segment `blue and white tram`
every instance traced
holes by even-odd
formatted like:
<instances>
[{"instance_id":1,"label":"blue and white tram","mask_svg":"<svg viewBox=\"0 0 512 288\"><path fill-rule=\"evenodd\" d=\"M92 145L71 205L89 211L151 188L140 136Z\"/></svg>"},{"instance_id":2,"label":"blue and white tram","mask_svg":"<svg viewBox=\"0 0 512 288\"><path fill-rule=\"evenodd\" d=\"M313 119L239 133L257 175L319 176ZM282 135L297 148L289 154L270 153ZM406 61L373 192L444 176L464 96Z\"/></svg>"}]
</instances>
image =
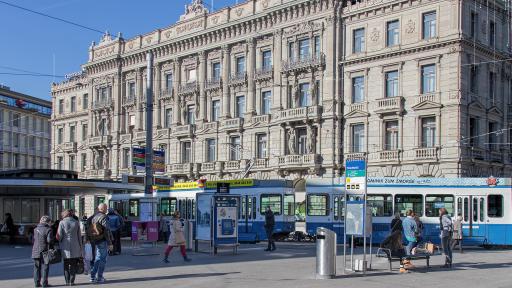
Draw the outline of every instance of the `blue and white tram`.
<instances>
[{"instance_id":1,"label":"blue and white tram","mask_svg":"<svg viewBox=\"0 0 512 288\"><path fill-rule=\"evenodd\" d=\"M274 234L281 235L287 235L295 230L295 196L292 181L280 180L264 180L242 179L240 180L212 181L206 182L207 192L214 192L217 182L226 182L230 183L230 194L240 195L241 199L239 215L239 241L244 242L255 242L267 239L264 226L265 222L265 212L268 206L270 206L275 216L275 223ZM243 183L243 185L238 184Z\"/></svg>"},{"instance_id":2,"label":"blue and white tram","mask_svg":"<svg viewBox=\"0 0 512 288\"><path fill-rule=\"evenodd\" d=\"M389 234L391 221L395 213L399 213L403 218L407 209L411 209L417 213L424 224L424 239L428 241L439 242L439 208L445 207L453 218L461 216L463 220L464 245L512 245L512 193L511 178L489 178L369 178L367 202L373 216L373 241L378 244ZM343 227L343 185L324 180L311 180L306 183L307 202L306 225L308 234L315 235L316 227L321 226L333 229L338 235L338 239L343 239L343 228L337 230L337 226ZM350 199L362 196L360 195L349 195Z\"/></svg>"}]
</instances>

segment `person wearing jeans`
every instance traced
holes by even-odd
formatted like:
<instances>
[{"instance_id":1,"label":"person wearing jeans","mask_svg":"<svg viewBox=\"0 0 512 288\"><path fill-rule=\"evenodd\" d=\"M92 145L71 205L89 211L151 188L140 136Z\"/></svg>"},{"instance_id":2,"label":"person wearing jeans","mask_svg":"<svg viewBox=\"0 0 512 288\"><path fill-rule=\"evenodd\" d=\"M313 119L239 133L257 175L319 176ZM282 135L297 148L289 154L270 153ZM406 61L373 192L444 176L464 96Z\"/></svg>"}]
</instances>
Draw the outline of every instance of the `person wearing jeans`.
<instances>
[{"instance_id":1,"label":"person wearing jeans","mask_svg":"<svg viewBox=\"0 0 512 288\"><path fill-rule=\"evenodd\" d=\"M110 235L109 225L107 213L107 205L103 203L98 205L98 212L87 220L87 229L86 233L87 239L95 248L95 257L90 276L90 281L93 283L104 283L106 279L102 276L105 268L108 252L113 250L112 241Z\"/></svg>"},{"instance_id":2,"label":"person wearing jeans","mask_svg":"<svg viewBox=\"0 0 512 288\"><path fill-rule=\"evenodd\" d=\"M47 251L54 241L53 234L50 225L50 217L45 215L41 217L40 222L34 230L34 241L32 251L32 256L34 263L34 270L33 274L34 282L35 287L48 287L49 264L45 264L41 253Z\"/></svg>"}]
</instances>

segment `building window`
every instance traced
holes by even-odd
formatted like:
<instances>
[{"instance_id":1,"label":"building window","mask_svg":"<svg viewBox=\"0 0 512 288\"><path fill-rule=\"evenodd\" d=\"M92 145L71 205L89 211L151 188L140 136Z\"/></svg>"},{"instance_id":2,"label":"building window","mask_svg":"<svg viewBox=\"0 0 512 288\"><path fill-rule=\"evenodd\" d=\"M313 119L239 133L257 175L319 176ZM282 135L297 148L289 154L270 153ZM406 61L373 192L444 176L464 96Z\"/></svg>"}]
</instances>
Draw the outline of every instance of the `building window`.
<instances>
[{"instance_id":1,"label":"building window","mask_svg":"<svg viewBox=\"0 0 512 288\"><path fill-rule=\"evenodd\" d=\"M299 41L299 59L301 60L308 59L310 55L310 39L303 39Z\"/></svg>"},{"instance_id":2,"label":"building window","mask_svg":"<svg viewBox=\"0 0 512 288\"><path fill-rule=\"evenodd\" d=\"M352 103L359 103L363 102L365 98L364 95L364 76L360 76L352 78Z\"/></svg>"},{"instance_id":3,"label":"building window","mask_svg":"<svg viewBox=\"0 0 512 288\"><path fill-rule=\"evenodd\" d=\"M82 172L86 171L87 167L87 155L86 153L82 153L81 156L81 172Z\"/></svg>"},{"instance_id":4,"label":"building window","mask_svg":"<svg viewBox=\"0 0 512 288\"><path fill-rule=\"evenodd\" d=\"M423 65L421 68L421 92L422 94L431 93L435 92L436 88L436 68L435 64L431 64L427 65Z\"/></svg>"},{"instance_id":5,"label":"building window","mask_svg":"<svg viewBox=\"0 0 512 288\"><path fill-rule=\"evenodd\" d=\"M399 43L399 21L397 20L393 20L395 21L391 21L387 22L387 36L386 43L388 47L396 45L400 44Z\"/></svg>"},{"instance_id":6,"label":"building window","mask_svg":"<svg viewBox=\"0 0 512 288\"><path fill-rule=\"evenodd\" d=\"M216 80L220 80L221 74L221 66L219 62L216 62L212 63L212 79Z\"/></svg>"},{"instance_id":7,"label":"building window","mask_svg":"<svg viewBox=\"0 0 512 288\"><path fill-rule=\"evenodd\" d=\"M388 97L397 97L399 93L398 90L399 82L398 74L399 76L398 71L390 71L385 73L386 88L385 86L386 91L385 96Z\"/></svg>"},{"instance_id":8,"label":"building window","mask_svg":"<svg viewBox=\"0 0 512 288\"><path fill-rule=\"evenodd\" d=\"M135 96L135 82L129 82L128 85L128 97L129 99L133 99Z\"/></svg>"},{"instance_id":9,"label":"building window","mask_svg":"<svg viewBox=\"0 0 512 288\"><path fill-rule=\"evenodd\" d=\"M297 134L297 150L298 154L304 155L308 153L307 146L307 133L306 129L302 128L296 130Z\"/></svg>"},{"instance_id":10,"label":"building window","mask_svg":"<svg viewBox=\"0 0 512 288\"><path fill-rule=\"evenodd\" d=\"M64 112L64 100L62 99L61 98L58 102L58 112L59 114L63 114Z\"/></svg>"},{"instance_id":11,"label":"building window","mask_svg":"<svg viewBox=\"0 0 512 288\"><path fill-rule=\"evenodd\" d=\"M207 139L206 144L207 142L207 157L206 161L209 162L215 162L216 160L216 140L214 139Z\"/></svg>"},{"instance_id":12,"label":"building window","mask_svg":"<svg viewBox=\"0 0 512 288\"><path fill-rule=\"evenodd\" d=\"M397 150L398 148L398 135L399 131L398 126L398 121L388 121L386 122L385 123L385 150Z\"/></svg>"},{"instance_id":13,"label":"building window","mask_svg":"<svg viewBox=\"0 0 512 288\"><path fill-rule=\"evenodd\" d=\"M57 169L59 170L63 170L63 158L62 156L58 156L57 159Z\"/></svg>"},{"instance_id":14,"label":"building window","mask_svg":"<svg viewBox=\"0 0 512 288\"><path fill-rule=\"evenodd\" d=\"M104 118L103 117L100 121L99 126L99 130L100 136L104 136L108 134L106 123L106 119Z\"/></svg>"},{"instance_id":15,"label":"building window","mask_svg":"<svg viewBox=\"0 0 512 288\"><path fill-rule=\"evenodd\" d=\"M181 156L182 163L190 163L191 161L191 142L187 142L189 141L185 142L182 142L182 158Z\"/></svg>"},{"instance_id":16,"label":"building window","mask_svg":"<svg viewBox=\"0 0 512 288\"><path fill-rule=\"evenodd\" d=\"M82 109L88 109L88 94L83 94L82 101Z\"/></svg>"},{"instance_id":17,"label":"building window","mask_svg":"<svg viewBox=\"0 0 512 288\"><path fill-rule=\"evenodd\" d=\"M57 131L57 142L58 144L62 144L63 142L63 128L58 128Z\"/></svg>"},{"instance_id":18,"label":"building window","mask_svg":"<svg viewBox=\"0 0 512 288\"><path fill-rule=\"evenodd\" d=\"M240 160L241 158L240 152L241 148L241 140L240 136L234 136L230 138L230 159L231 161Z\"/></svg>"},{"instance_id":19,"label":"building window","mask_svg":"<svg viewBox=\"0 0 512 288\"><path fill-rule=\"evenodd\" d=\"M166 108L165 111L165 116L164 127L166 128L170 128L172 123L172 108Z\"/></svg>"},{"instance_id":20,"label":"building window","mask_svg":"<svg viewBox=\"0 0 512 288\"><path fill-rule=\"evenodd\" d=\"M257 158L260 159L267 158L267 134L258 134L256 135L257 145Z\"/></svg>"},{"instance_id":21,"label":"building window","mask_svg":"<svg viewBox=\"0 0 512 288\"><path fill-rule=\"evenodd\" d=\"M288 57L290 60L294 60L295 56L294 49L294 44L293 42L289 42L288 45Z\"/></svg>"},{"instance_id":22,"label":"building window","mask_svg":"<svg viewBox=\"0 0 512 288\"><path fill-rule=\"evenodd\" d=\"M421 118L422 135L421 136L421 144L423 148L428 148L435 147L436 143L436 121L435 117L423 117L425 118Z\"/></svg>"},{"instance_id":23,"label":"building window","mask_svg":"<svg viewBox=\"0 0 512 288\"><path fill-rule=\"evenodd\" d=\"M365 49L365 30L364 28L361 28L353 30L353 53L359 53L364 51Z\"/></svg>"},{"instance_id":24,"label":"building window","mask_svg":"<svg viewBox=\"0 0 512 288\"><path fill-rule=\"evenodd\" d=\"M220 117L220 100L213 100L212 102L211 119L212 122L218 121Z\"/></svg>"},{"instance_id":25,"label":"building window","mask_svg":"<svg viewBox=\"0 0 512 288\"><path fill-rule=\"evenodd\" d=\"M236 74L239 75L243 73L245 73L245 57L241 56L236 58Z\"/></svg>"},{"instance_id":26,"label":"building window","mask_svg":"<svg viewBox=\"0 0 512 288\"><path fill-rule=\"evenodd\" d=\"M76 126L72 125L74 126L70 126L69 142L75 142L76 140Z\"/></svg>"},{"instance_id":27,"label":"building window","mask_svg":"<svg viewBox=\"0 0 512 288\"><path fill-rule=\"evenodd\" d=\"M299 100L299 107L307 107L311 105L310 88L310 84L308 83L301 83L303 84L299 84L299 91L300 95Z\"/></svg>"},{"instance_id":28,"label":"building window","mask_svg":"<svg viewBox=\"0 0 512 288\"><path fill-rule=\"evenodd\" d=\"M356 125L352 125L352 132L351 130L352 136L352 152L354 153L358 153L365 152L365 148L364 144L365 138L365 128L364 124L354 124Z\"/></svg>"},{"instance_id":29,"label":"building window","mask_svg":"<svg viewBox=\"0 0 512 288\"><path fill-rule=\"evenodd\" d=\"M478 24L478 14L474 12L471 12L471 20L470 35L472 38L476 38L477 34Z\"/></svg>"},{"instance_id":30,"label":"building window","mask_svg":"<svg viewBox=\"0 0 512 288\"><path fill-rule=\"evenodd\" d=\"M432 12L424 13L423 16L423 39L428 39L436 37L436 13L437 12L433 11Z\"/></svg>"},{"instance_id":31,"label":"building window","mask_svg":"<svg viewBox=\"0 0 512 288\"><path fill-rule=\"evenodd\" d=\"M478 67L475 65L470 68L470 92L475 93L477 93L478 89Z\"/></svg>"},{"instance_id":32,"label":"building window","mask_svg":"<svg viewBox=\"0 0 512 288\"><path fill-rule=\"evenodd\" d=\"M12 118L13 127L15 127L19 128L20 126L21 118L19 113L13 113L13 120Z\"/></svg>"},{"instance_id":33,"label":"building window","mask_svg":"<svg viewBox=\"0 0 512 288\"><path fill-rule=\"evenodd\" d=\"M193 105L189 105L187 108L187 124L191 125L195 124L195 106Z\"/></svg>"},{"instance_id":34,"label":"building window","mask_svg":"<svg viewBox=\"0 0 512 288\"><path fill-rule=\"evenodd\" d=\"M262 52L262 66L263 70L267 71L271 69L272 65L272 52L269 50L267 50Z\"/></svg>"},{"instance_id":35,"label":"building window","mask_svg":"<svg viewBox=\"0 0 512 288\"><path fill-rule=\"evenodd\" d=\"M264 91L263 90L262 95L261 114L264 115L270 114L271 101L272 95L271 91Z\"/></svg>"},{"instance_id":36,"label":"building window","mask_svg":"<svg viewBox=\"0 0 512 288\"><path fill-rule=\"evenodd\" d=\"M88 133L88 124L82 124L82 136L81 140L84 141L87 139Z\"/></svg>"},{"instance_id":37,"label":"building window","mask_svg":"<svg viewBox=\"0 0 512 288\"><path fill-rule=\"evenodd\" d=\"M122 151L122 168L126 168L124 169L130 168L130 148L124 148Z\"/></svg>"},{"instance_id":38,"label":"building window","mask_svg":"<svg viewBox=\"0 0 512 288\"><path fill-rule=\"evenodd\" d=\"M28 148L31 150L35 149L35 136L29 136Z\"/></svg>"},{"instance_id":39,"label":"building window","mask_svg":"<svg viewBox=\"0 0 512 288\"><path fill-rule=\"evenodd\" d=\"M488 127L488 139L489 145L488 143L489 150L494 151L498 151L500 146L499 143L500 143L498 133L502 131L498 128L498 123L494 122L489 122Z\"/></svg>"},{"instance_id":40,"label":"building window","mask_svg":"<svg viewBox=\"0 0 512 288\"><path fill-rule=\"evenodd\" d=\"M165 74L165 80L166 86L165 86L168 91L170 91L173 87L173 75L172 73L169 73Z\"/></svg>"},{"instance_id":41,"label":"building window","mask_svg":"<svg viewBox=\"0 0 512 288\"><path fill-rule=\"evenodd\" d=\"M491 21L489 27L489 45L494 48L495 46L495 23Z\"/></svg>"},{"instance_id":42,"label":"building window","mask_svg":"<svg viewBox=\"0 0 512 288\"><path fill-rule=\"evenodd\" d=\"M479 145L479 137L476 136L479 135L479 129L480 131L479 124L479 119L477 118L471 117L469 121L469 145L473 147L474 146L478 147Z\"/></svg>"},{"instance_id":43,"label":"building window","mask_svg":"<svg viewBox=\"0 0 512 288\"><path fill-rule=\"evenodd\" d=\"M492 104L495 104L496 95L495 94L495 90L496 80L495 73L493 72L489 72L489 76L488 80L489 86L489 99L491 100Z\"/></svg>"},{"instance_id":44,"label":"building window","mask_svg":"<svg viewBox=\"0 0 512 288\"><path fill-rule=\"evenodd\" d=\"M188 69L186 75L187 79L187 83L191 83L196 82L196 69Z\"/></svg>"},{"instance_id":45,"label":"building window","mask_svg":"<svg viewBox=\"0 0 512 288\"><path fill-rule=\"evenodd\" d=\"M72 98L71 96L70 112L72 113L76 112L76 96L73 96Z\"/></svg>"},{"instance_id":46,"label":"building window","mask_svg":"<svg viewBox=\"0 0 512 288\"><path fill-rule=\"evenodd\" d=\"M70 155L69 158L69 169L70 171L74 171L75 169L75 157L74 155Z\"/></svg>"},{"instance_id":47,"label":"building window","mask_svg":"<svg viewBox=\"0 0 512 288\"><path fill-rule=\"evenodd\" d=\"M20 134L16 133L13 133L13 146L16 148L18 148L20 144Z\"/></svg>"},{"instance_id":48,"label":"building window","mask_svg":"<svg viewBox=\"0 0 512 288\"><path fill-rule=\"evenodd\" d=\"M320 57L321 53L320 40L320 36L314 36L314 55L318 58Z\"/></svg>"},{"instance_id":49,"label":"building window","mask_svg":"<svg viewBox=\"0 0 512 288\"><path fill-rule=\"evenodd\" d=\"M236 109L235 114L237 118L243 118L245 113L245 96L237 96L236 99Z\"/></svg>"}]
</instances>

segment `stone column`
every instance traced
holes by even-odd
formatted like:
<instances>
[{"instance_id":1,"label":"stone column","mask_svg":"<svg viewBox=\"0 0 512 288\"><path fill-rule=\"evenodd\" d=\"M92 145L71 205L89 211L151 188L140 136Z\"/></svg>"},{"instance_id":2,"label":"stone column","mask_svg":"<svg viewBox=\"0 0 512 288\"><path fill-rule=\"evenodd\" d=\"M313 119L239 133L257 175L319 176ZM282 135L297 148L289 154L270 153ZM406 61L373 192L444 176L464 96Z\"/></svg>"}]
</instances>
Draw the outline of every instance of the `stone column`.
<instances>
[{"instance_id":1,"label":"stone column","mask_svg":"<svg viewBox=\"0 0 512 288\"><path fill-rule=\"evenodd\" d=\"M161 63L158 63L158 64L154 66L154 79L153 100L154 98L153 104L154 108L153 109L153 119L154 117L153 128L157 129L162 127L162 114L161 112L162 108L161 101L158 100L161 90L162 85L161 76L162 76L161 71Z\"/></svg>"},{"instance_id":2,"label":"stone column","mask_svg":"<svg viewBox=\"0 0 512 288\"><path fill-rule=\"evenodd\" d=\"M222 119L230 118L231 113L230 112L230 98L228 82L229 82L230 70L230 52L229 47L226 45L222 47L222 58L223 62L222 67L223 72L222 81L222 97L221 101L222 109Z\"/></svg>"},{"instance_id":3,"label":"stone column","mask_svg":"<svg viewBox=\"0 0 512 288\"><path fill-rule=\"evenodd\" d=\"M88 132L88 138L92 137L93 135L95 123L94 122L94 116L92 111L92 107L95 101L96 101L96 96L98 96L94 94L95 90L93 84L94 83L91 79L89 82L89 101L88 106L89 104L88 115L88 129L87 134ZM56 138L52 136L52 139L56 139Z\"/></svg>"},{"instance_id":4,"label":"stone column","mask_svg":"<svg viewBox=\"0 0 512 288\"><path fill-rule=\"evenodd\" d=\"M181 113L180 108L180 100L178 95L179 89L181 82L181 62L178 58L174 63L174 70L173 74L174 80L173 86L174 90L174 94L173 113L173 122L176 126L177 125L181 123L180 117Z\"/></svg>"},{"instance_id":5,"label":"stone column","mask_svg":"<svg viewBox=\"0 0 512 288\"><path fill-rule=\"evenodd\" d=\"M282 87L283 82L281 72L282 67L281 63L281 59L286 59L281 51L283 51L282 34L281 30L276 30L274 33L274 51L272 55L273 75L274 82L276 83L272 90L272 97L271 110L278 110L282 107L284 107L283 102L284 104L282 91L286 91L286 87ZM286 95L286 92L283 94Z\"/></svg>"},{"instance_id":6,"label":"stone column","mask_svg":"<svg viewBox=\"0 0 512 288\"><path fill-rule=\"evenodd\" d=\"M143 87L143 76L142 69L138 68L136 74L137 100L137 113L136 117L135 130L139 131L144 129L143 128L143 119L144 115L143 108L140 104L140 100L144 90Z\"/></svg>"},{"instance_id":7,"label":"stone column","mask_svg":"<svg viewBox=\"0 0 512 288\"><path fill-rule=\"evenodd\" d=\"M205 51L200 51L199 54L199 75L198 79L199 85L199 95L200 99L199 103L199 107L196 107L196 109L200 109L200 113L198 118L199 122L206 122L207 116L206 111L207 113L207 104L205 88L205 84L207 80L206 75L206 55Z\"/></svg>"},{"instance_id":8,"label":"stone column","mask_svg":"<svg viewBox=\"0 0 512 288\"><path fill-rule=\"evenodd\" d=\"M256 97L255 92L254 73L256 66L256 47L253 37L247 41L248 53L248 59L246 67L247 74L248 80L248 89L247 96L248 100L247 105L248 103L246 114L250 117L256 114L255 107Z\"/></svg>"},{"instance_id":9,"label":"stone column","mask_svg":"<svg viewBox=\"0 0 512 288\"><path fill-rule=\"evenodd\" d=\"M111 128L110 134L112 135L114 139L118 139L121 130L123 114L122 116L122 85L122 74L116 73L112 83L112 100L114 104L113 115L113 124Z\"/></svg>"}]
</instances>

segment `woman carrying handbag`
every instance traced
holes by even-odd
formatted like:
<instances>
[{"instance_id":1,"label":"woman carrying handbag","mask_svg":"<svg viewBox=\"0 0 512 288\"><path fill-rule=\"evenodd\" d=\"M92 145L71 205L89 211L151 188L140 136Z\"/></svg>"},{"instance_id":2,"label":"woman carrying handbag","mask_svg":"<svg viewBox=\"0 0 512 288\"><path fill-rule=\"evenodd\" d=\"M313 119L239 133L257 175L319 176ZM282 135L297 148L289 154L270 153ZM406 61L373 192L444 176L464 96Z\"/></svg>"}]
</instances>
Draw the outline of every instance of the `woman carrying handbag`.
<instances>
[{"instance_id":1,"label":"woman carrying handbag","mask_svg":"<svg viewBox=\"0 0 512 288\"><path fill-rule=\"evenodd\" d=\"M45 261L43 254L48 252L54 240L52 231L50 225L51 220L50 217L45 215L41 217L40 222L34 230L34 239L32 251L32 257L34 261L34 272L33 274L35 287L49 287L48 281L49 267L50 264Z\"/></svg>"},{"instance_id":2,"label":"woman carrying handbag","mask_svg":"<svg viewBox=\"0 0 512 288\"><path fill-rule=\"evenodd\" d=\"M165 256L162 262L169 263L168 257L174 246L175 247L180 247L181 254L185 262L191 261L186 254L185 240L184 233L184 228L182 223L180 220L180 211L174 211L173 218L170 225L170 230L171 232L166 249L164 253Z\"/></svg>"},{"instance_id":3,"label":"woman carrying handbag","mask_svg":"<svg viewBox=\"0 0 512 288\"><path fill-rule=\"evenodd\" d=\"M82 261L82 242L79 222L73 218L73 213L69 210L64 210L62 213L62 220L59 224L57 234L57 238L59 241L64 260L63 262L64 266L64 274L66 286L74 286L75 278Z\"/></svg>"}]
</instances>

